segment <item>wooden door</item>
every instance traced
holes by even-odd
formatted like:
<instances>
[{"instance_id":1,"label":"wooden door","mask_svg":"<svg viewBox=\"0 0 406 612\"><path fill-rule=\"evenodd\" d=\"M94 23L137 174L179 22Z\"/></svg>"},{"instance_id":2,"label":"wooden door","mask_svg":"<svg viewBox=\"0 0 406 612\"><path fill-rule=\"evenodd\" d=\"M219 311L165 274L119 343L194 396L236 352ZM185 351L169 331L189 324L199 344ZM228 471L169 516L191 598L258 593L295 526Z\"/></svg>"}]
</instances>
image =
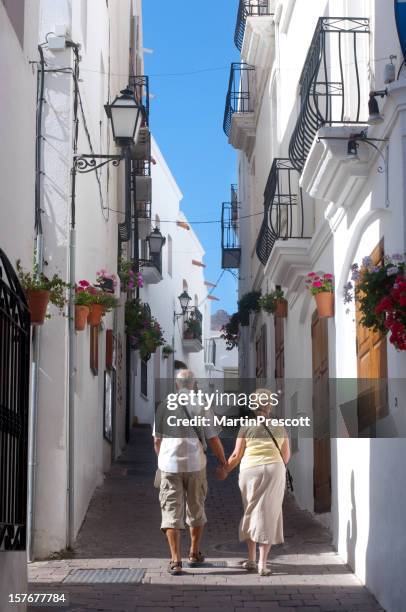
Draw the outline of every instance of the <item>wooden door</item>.
<instances>
[{"instance_id":1,"label":"wooden door","mask_svg":"<svg viewBox=\"0 0 406 612\"><path fill-rule=\"evenodd\" d=\"M358 435L370 436L378 418L382 418L388 414L387 377L387 343L386 336L365 327L360 323L361 315L358 307L356 307L356 340L357 360L358 394L357 410L358 416ZM373 265L378 265L382 261L384 254L383 239L372 252L371 257Z\"/></svg>"},{"instance_id":2,"label":"wooden door","mask_svg":"<svg viewBox=\"0 0 406 612\"><path fill-rule=\"evenodd\" d=\"M284 319L280 317L274 317L275 335L275 379L284 379L285 366L284 353Z\"/></svg>"},{"instance_id":3,"label":"wooden door","mask_svg":"<svg viewBox=\"0 0 406 612\"><path fill-rule=\"evenodd\" d=\"M313 314L312 323L312 359L313 381L313 440L314 460L313 477L314 499L314 511L320 513L329 512L331 508L331 459L330 436L329 381L328 340L328 328L327 319L318 317L317 311Z\"/></svg>"},{"instance_id":4,"label":"wooden door","mask_svg":"<svg viewBox=\"0 0 406 612\"><path fill-rule=\"evenodd\" d=\"M262 325L260 335L256 342L256 378L263 380L267 378L267 330L266 325Z\"/></svg>"}]
</instances>

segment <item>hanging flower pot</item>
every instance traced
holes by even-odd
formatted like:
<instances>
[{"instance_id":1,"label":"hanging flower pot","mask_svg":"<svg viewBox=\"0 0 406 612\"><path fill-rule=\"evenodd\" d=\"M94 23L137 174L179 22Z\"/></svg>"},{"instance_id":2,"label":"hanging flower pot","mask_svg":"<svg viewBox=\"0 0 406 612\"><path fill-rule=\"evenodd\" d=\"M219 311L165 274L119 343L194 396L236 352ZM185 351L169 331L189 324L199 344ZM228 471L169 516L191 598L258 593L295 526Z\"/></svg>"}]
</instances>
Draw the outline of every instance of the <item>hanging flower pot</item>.
<instances>
[{"instance_id":1,"label":"hanging flower pot","mask_svg":"<svg viewBox=\"0 0 406 612\"><path fill-rule=\"evenodd\" d=\"M75 331L83 331L86 327L88 317L90 310L89 306L83 305L75 305Z\"/></svg>"},{"instance_id":2,"label":"hanging flower pot","mask_svg":"<svg viewBox=\"0 0 406 612\"><path fill-rule=\"evenodd\" d=\"M48 304L50 300L51 291L45 290L39 290L27 289L26 294L31 320L31 325L43 325L45 318Z\"/></svg>"},{"instance_id":3,"label":"hanging flower pot","mask_svg":"<svg viewBox=\"0 0 406 612\"><path fill-rule=\"evenodd\" d=\"M105 309L103 305L94 303L90 305L90 311L87 320L90 326L99 326L100 324L105 311Z\"/></svg>"},{"instance_id":4,"label":"hanging flower pot","mask_svg":"<svg viewBox=\"0 0 406 612\"><path fill-rule=\"evenodd\" d=\"M331 292L320 292L315 294L315 298L319 317L324 318L329 318L334 317L334 294Z\"/></svg>"},{"instance_id":5,"label":"hanging flower pot","mask_svg":"<svg viewBox=\"0 0 406 612\"><path fill-rule=\"evenodd\" d=\"M37 262L34 263L33 272L29 272L25 271L21 264L20 260L17 260L16 267L19 280L26 296L30 312L32 325L42 325L46 317L48 303L54 305L62 315L68 300L67 291L70 287L69 283L64 282L62 278L56 273L51 277L47 277L43 272L39 271Z\"/></svg>"},{"instance_id":6,"label":"hanging flower pot","mask_svg":"<svg viewBox=\"0 0 406 612\"><path fill-rule=\"evenodd\" d=\"M319 317L326 318L334 317L334 276L329 273L319 275L314 272L310 272L307 276L306 285L311 294L315 297Z\"/></svg>"}]
</instances>

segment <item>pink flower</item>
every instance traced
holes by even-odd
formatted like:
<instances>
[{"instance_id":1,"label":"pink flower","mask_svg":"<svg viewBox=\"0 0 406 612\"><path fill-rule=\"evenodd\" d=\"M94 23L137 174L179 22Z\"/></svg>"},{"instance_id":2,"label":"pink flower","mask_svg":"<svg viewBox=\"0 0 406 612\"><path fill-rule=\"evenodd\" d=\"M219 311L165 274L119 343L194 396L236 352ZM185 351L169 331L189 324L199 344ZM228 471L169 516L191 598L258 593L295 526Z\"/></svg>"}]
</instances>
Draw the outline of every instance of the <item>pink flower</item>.
<instances>
[{"instance_id":1,"label":"pink flower","mask_svg":"<svg viewBox=\"0 0 406 612\"><path fill-rule=\"evenodd\" d=\"M333 275L328 273L329 274L324 274L324 278L327 280L331 280L333 279Z\"/></svg>"},{"instance_id":2,"label":"pink flower","mask_svg":"<svg viewBox=\"0 0 406 612\"><path fill-rule=\"evenodd\" d=\"M313 287L318 288L322 286L322 282L319 280L317 280L312 283L312 285Z\"/></svg>"},{"instance_id":3,"label":"pink flower","mask_svg":"<svg viewBox=\"0 0 406 612\"><path fill-rule=\"evenodd\" d=\"M86 288L90 286L90 283L86 280L83 280L79 281L79 286L83 288Z\"/></svg>"},{"instance_id":4,"label":"pink flower","mask_svg":"<svg viewBox=\"0 0 406 612\"><path fill-rule=\"evenodd\" d=\"M308 277L313 277L317 275L313 272L309 272L311 273L308 273Z\"/></svg>"}]
</instances>

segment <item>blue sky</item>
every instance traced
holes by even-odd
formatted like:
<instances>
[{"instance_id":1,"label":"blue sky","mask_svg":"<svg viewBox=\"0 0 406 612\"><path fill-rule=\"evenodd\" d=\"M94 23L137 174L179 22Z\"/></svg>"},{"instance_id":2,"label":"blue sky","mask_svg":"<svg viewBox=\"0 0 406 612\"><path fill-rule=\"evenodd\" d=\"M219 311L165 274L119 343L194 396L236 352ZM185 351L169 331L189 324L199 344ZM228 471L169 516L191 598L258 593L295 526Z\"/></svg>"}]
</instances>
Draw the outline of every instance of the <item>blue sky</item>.
<instances>
[{"instance_id":1,"label":"blue sky","mask_svg":"<svg viewBox=\"0 0 406 612\"><path fill-rule=\"evenodd\" d=\"M238 52L233 43L234 30L238 4L237 0L207 0L203 2L186 0L143 0L144 47L154 49L153 54L145 54L145 73L150 76L150 88L155 97L151 101L151 129L184 196L182 207L189 220L208 221L219 220L221 215L221 202L230 200L230 184L236 181L235 152L228 143L222 128L225 100L228 83L230 62L238 60ZM220 224L195 224L194 228L205 249L206 279L215 283L221 272ZM221 301L212 303L212 312L221 307L233 313L236 306L236 280L226 271L214 293ZM169 74L190 72L207 69L217 69L190 75L164 76Z\"/></svg>"}]
</instances>

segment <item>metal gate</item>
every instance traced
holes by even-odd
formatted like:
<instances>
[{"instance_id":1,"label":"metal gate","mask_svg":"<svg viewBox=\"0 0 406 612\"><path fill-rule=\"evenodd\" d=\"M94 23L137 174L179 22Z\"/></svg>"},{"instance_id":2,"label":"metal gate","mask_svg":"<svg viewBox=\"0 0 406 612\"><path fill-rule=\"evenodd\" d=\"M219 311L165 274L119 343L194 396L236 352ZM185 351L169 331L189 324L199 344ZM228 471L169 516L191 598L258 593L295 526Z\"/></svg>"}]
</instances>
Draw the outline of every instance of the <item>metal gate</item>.
<instances>
[{"instance_id":1,"label":"metal gate","mask_svg":"<svg viewBox=\"0 0 406 612\"><path fill-rule=\"evenodd\" d=\"M26 544L28 422L29 385L30 335L30 318L24 294L13 267L4 252L0 248L0 550L25 550Z\"/></svg>"}]
</instances>

